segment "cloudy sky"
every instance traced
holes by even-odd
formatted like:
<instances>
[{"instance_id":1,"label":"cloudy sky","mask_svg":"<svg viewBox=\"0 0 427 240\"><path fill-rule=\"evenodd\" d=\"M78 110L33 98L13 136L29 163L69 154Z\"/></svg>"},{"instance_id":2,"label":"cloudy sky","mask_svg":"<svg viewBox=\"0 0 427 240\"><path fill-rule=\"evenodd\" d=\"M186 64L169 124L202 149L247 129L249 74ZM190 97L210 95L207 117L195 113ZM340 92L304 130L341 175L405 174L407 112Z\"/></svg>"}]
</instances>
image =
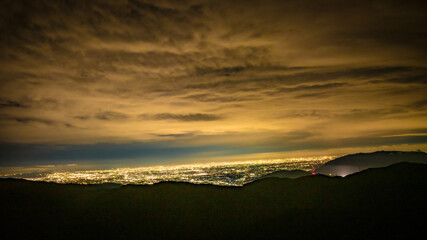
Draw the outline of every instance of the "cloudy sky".
<instances>
[{"instance_id":1,"label":"cloudy sky","mask_svg":"<svg viewBox=\"0 0 427 240\"><path fill-rule=\"evenodd\" d=\"M0 2L0 167L23 166L43 164L104 164L109 166L148 165L219 160L270 158L298 155L340 154L387 149L427 151L427 4L422 1L341 1L337 0L241 1L150 1L128 0L94 1L37 0L29 1L12 0Z\"/></svg>"}]
</instances>

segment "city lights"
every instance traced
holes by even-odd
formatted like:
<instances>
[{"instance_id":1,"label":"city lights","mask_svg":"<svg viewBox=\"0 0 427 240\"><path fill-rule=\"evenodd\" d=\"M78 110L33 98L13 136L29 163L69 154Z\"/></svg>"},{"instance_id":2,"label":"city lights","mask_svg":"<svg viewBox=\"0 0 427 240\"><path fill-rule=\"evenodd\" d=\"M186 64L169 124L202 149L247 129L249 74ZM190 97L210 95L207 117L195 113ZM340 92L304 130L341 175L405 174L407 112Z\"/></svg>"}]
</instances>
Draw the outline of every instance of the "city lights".
<instances>
[{"instance_id":1,"label":"city lights","mask_svg":"<svg viewBox=\"0 0 427 240\"><path fill-rule=\"evenodd\" d=\"M285 170L300 170L309 171L318 166L333 159L332 155L321 157L299 158L260 160L236 162L195 164L168 166L163 166L132 168L122 168L106 170L74 171L48 173L32 178L26 178L27 180L53 182L65 184L69 183L78 184L100 184L104 183L133 184L144 185L167 181L180 182L188 182L196 184L209 184L225 186L240 186L253 181L265 175L276 171Z\"/></svg>"}]
</instances>

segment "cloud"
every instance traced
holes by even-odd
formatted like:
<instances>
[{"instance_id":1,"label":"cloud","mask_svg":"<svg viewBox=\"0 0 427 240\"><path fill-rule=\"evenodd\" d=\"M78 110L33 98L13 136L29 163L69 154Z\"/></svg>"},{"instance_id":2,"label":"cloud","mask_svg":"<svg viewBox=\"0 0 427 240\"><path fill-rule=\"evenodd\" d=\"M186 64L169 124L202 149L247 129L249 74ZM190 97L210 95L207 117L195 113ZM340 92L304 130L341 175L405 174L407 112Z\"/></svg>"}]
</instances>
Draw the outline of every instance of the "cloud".
<instances>
[{"instance_id":1,"label":"cloud","mask_svg":"<svg viewBox=\"0 0 427 240\"><path fill-rule=\"evenodd\" d=\"M0 100L0 107L17 107L19 108L26 107L18 102L9 100L8 100Z\"/></svg>"},{"instance_id":2,"label":"cloud","mask_svg":"<svg viewBox=\"0 0 427 240\"><path fill-rule=\"evenodd\" d=\"M360 81L367 81L371 79L385 78L397 75L409 75L418 70L402 66L397 66L393 67L376 67L354 68L347 67L345 68L336 67L332 68L328 67L316 68L297 67L293 68L252 68L252 70L247 72L240 70L240 76L227 77L219 80L215 78L208 82L191 84L185 87L190 89L213 90L224 92L238 92L268 90L271 89L269 94L282 92L318 90L343 86Z\"/></svg>"},{"instance_id":3,"label":"cloud","mask_svg":"<svg viewBox=\"0 0 427 240\"><path fill-rule=\"evenodd\" d=\"M193 94L195 95L191 95L183 97L183 99L188 99L203 102L222 102L224 103L233 102L252 101L261 99L257 96L230 96L220 96L212 94Z\"/></svg>"},{"instance_id":4,"label":"cloud","mask_svg":"<svg viewBox=\"0 0 427 240\"><path fill-rule=\"evenodd\" d=\"M189 133L185 133L173 134L156 134L157 136L162 137L168 137L177 138L190 137L194 136L194 133L190 132Z\"/></svg>"},{"instance_id":5,"label":"cloud","mask_svg":"<svg viewBox=\"0 0 427 240\"><path fill-rule=\"evenodd\" d=\"M310 93L302 94L295 96L295 98L300 99L313 98L317 98L317 99L329 97L333 95L335 93L321 92L317 92L315 93Z\"/></svg>"},{"instance_id":6,"label":"cloud","mask_svg":"<svg viewBox=\"0 0 427 240\"><path fill-rule=\"evenodd\" d=\"M56 122L48 119L35 118L27 117L20 117L18 118L14 118L14 120L20 123L28 124L29 123L40 123L48 125L52 125Z\"/></svg>"},{"instance_id":7,"label":"cloud","mask_svg":"<svg viewBox=\"0 0 427 240\"><path fill-rule=\"evenodd\" d=\"M129 117L125 114L119 112L109 111L105 111L103 112L97 113L95 116L95 118L102 120L123 120L128 118ZM81 117L80 119L82 119Z\"/></svg>"},{"instance_id":8,"label":"cloud","mask_svg":"<svg viewBox=\"0 0 427 240\"><path fill-rule=\"evenodd\" d=\"M305 85L301 85L294 87L284 87L278 88L272 91L271 94L279 94L297 92L311 92L305 94L296 96L297 98L306 97L312 97L323 96L327 94L325 91L340 91L336 89L344 86L348 86L350 84L346 83L337 82L333 82L331 83L323 84Z\"/></svg>"},{"instance_id":9,"label":"cloud","mask_svg":"<svg viewBox=\"0 0 427 240\"><path fill-rule=\"evenodd\" d=\"M411 83L420 84L427 84L427 73L422 75L410 76L400 77L388 79L386 80L387 82L398 83L407 84Z\"/></svg>"},{"instance_id":10,"label":"cloud","mask_svg":"<svg viewBox=\"0 0 427 240\"><path fill-rule=\"evenodd\" d=\"M157 114L150 115L146 114L143 114L138 116L142 119L153 120L171 120L187 122L196 121L213 121L222 119L222 117L213 114L195 113L182 114L164 113L159 113Z\"/></svg>"},{"instance_id":11,"label":"cloud","mask_svg":"<svg viewBox=\"0 0 427 240\"><path fill-rule=\"evenodd\" d=\"M90 118L90 116L86 115L83 115L79 116L74 116L74 118L82 120L86 120Z\"/></svg>"},{"instance_id":12,"label":"cloud","mask_svg":"<svg viewBox=\"0 0 427 240\"><path fill-rule=\"evenodd\" d=\"M0 120L3 124L12 125L17 128L26 129L22 126L29 127L33 127L37 128L42 127L42 128L51 127L57 129L57 128L76 129L77 127L67 122L58 121L47 118L37 117L27 117L25 116L17 117L6 115L0 115ZM6 139L8 134L4 134L4 136Z\"/></svg>"},{"instance_id":13,"label":"cloud","mask_svg":"<svg viewBox=\"0 0 427 240\"><path fill-rule=\"evenodd\" d=\"M423 110L427 109L427 98L423 98L420 100L414 101L406 105L400 106L403 108L409 109L412 110Z\"/></svg>"},{"instance_id":14,"label":"cloud","mask_svg":"<svg viewBox=\"0 0 427 240\"><path fill-rule=\"evenodd\" d=\"M18 100L0 100L0 107L6 107L27 108L35 108L33 107L40 108L47 108L56 109L60 104L56 99L48 98L33 99L27 96L23 96L25 97L22 97Z\"/></svg>"},{"instance_id":15,"label":"cloud","mask_svg":"<svg viewBox=\"0 0 427 240\"><path fill-rule=\"evenodd\" d=\"M317 4L307 0L276 1L272 0L234 1L191 0L183 1L120 0L116 1L78 1L52 0L26 1L17 0L0 2L0 45L0 142L19 144L95 144L99 143L120 144L135 142L167 144L176 139L190 149L196 145L225 142L238 148L250 141L254 143L247 148L257 149L258 145L273 145L277 152L305 143L309 146L321 146L323 142L340 145L340 139L359 139L351 142L362 145L363 134L374 129L385 132L398 129L393 135L406 134L408 129L422 129L427 121L426 93L427 24L426 3L418 1L349 1L327 0ZM367 135L366 142L371 136L376 144L392 142L377 135Z\"/></svg>"}]
</instances>

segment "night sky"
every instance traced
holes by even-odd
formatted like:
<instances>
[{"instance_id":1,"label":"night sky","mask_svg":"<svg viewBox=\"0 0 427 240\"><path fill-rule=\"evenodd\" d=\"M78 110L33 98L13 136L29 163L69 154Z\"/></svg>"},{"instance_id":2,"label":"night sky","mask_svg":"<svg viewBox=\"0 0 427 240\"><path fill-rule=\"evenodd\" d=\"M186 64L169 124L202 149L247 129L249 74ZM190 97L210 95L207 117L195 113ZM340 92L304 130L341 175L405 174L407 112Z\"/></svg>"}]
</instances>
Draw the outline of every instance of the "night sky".
<instances>
[{"instance_id":1,"label":"night sky","mask_svg":"<svg viewBox=\"0 0 427 240\"><path fill-rule=\"evenodd\" d=\"M109 1L53 0L37 1L2 0L0 6L0 167L73 164L77 165L122 166L275 158L294 156L329 155L381 150L427 150L427 1L328 1L297 0L293 1L159 1L113 0Z\"/></svg>"}]
</instances>

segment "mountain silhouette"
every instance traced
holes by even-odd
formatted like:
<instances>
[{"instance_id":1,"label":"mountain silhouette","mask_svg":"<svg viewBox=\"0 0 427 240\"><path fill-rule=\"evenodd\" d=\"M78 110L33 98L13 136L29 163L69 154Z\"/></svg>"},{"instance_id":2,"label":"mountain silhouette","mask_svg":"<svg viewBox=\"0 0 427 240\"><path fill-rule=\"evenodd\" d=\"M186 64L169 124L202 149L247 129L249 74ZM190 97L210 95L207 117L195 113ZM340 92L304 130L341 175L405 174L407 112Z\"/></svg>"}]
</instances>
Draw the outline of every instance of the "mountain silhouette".
<instances>
[{"instance_id":1,"label":"mountain silhouette","mask_svg":"<svg viewBox=\"0 0 427 240\"><path fill-rule=\"evenodd\" d=\"M358 172L369 168L373 168L384 167L397 163L403 162L407 162L422 163L427 164L427 153L421 152L420 151L416 152L388 151L380 151L372 153L361 153L349 155L344 156L328 162L320 167L321 168L316 169L316 173L325 175L336 176L344 176Z\"/></svg>"},{"instance_id":2,"label":"mountain silhouette","mask_svg":"<svg viewBox=\"0 0 427 240\"><path fill-rule=\"evenodd\" d=\"M425 217L427 213L427 164L400 163L384 168L369 169L344 178L319 175L307 176L296 179L276 178L265 178L240 187L226 187L185 183L166 182L147 186L129 185L113 188L88 185L60 184L10 179L0 179L0 210L2 221L1 232L4 239L287 239L329 239L333 238L348 239L369 239L374 236L380 239L414 239L423 236L427 222Z\"/></svg>"}]
</instances>

